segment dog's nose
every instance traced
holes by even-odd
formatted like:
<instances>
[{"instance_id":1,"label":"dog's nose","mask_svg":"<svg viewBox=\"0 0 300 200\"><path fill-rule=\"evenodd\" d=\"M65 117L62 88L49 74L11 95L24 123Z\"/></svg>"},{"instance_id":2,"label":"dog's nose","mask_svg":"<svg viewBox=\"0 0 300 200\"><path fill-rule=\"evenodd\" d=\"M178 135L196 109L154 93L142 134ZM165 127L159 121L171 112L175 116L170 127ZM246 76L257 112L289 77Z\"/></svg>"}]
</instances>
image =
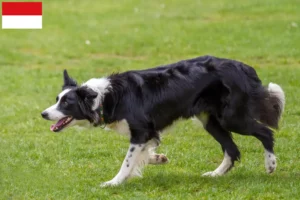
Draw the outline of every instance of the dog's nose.
<instances>
[{"instance_id":1,"label":"dog's nose","mask_svg":"<svg viewBox=\"0 0 300 200\"><path fill-rule=\"evenodd\" d=\"M44 119L48 119L48 113L44 111L44 112L41 113L41 115Z\"/></svg>"}]
</instances>

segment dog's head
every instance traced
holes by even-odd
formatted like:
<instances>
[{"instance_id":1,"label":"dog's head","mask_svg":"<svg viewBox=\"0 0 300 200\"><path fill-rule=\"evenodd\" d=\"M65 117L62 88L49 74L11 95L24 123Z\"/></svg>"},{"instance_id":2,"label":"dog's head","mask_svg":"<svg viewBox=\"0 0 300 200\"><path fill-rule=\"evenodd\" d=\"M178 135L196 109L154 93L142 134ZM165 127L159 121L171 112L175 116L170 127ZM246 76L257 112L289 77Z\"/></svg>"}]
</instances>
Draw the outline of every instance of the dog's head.
<instances>
[{"instance_id":1,"label":"dog's head","mask_svg":"<svg viewBox=\"0 0 300 200\"><path fill-rule=\"evenodd\" d=\"M57 123L52 125L50 128L51 131L58 132L68 127L75 125L79 125L83 122L89 122L95 124L99 123L99 120L101 120L97 111L93 110L94 103L95 97L96 99L99 94L87 86L78 86L76 82L71 78L69 76L65 69L63 75L64 79L64 83L62 87L62 91L56 98L56 103L45 110L41 114L43 118L48 120L57 121Z\"/></svg>"}]
</instances>

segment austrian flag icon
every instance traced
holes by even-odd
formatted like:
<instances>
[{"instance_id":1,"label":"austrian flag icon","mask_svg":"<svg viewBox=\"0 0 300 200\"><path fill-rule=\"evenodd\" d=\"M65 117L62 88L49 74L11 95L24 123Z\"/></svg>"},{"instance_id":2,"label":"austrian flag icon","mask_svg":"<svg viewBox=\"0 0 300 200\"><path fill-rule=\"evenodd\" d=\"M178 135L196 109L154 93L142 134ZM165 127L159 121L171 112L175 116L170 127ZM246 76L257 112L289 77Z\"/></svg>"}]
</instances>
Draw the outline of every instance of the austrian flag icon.
<instances>
[{"instance_id":1,"label":"austrian flag icon","mask_svg":"<svg viewBox=\"0 0 300 200\"><path fill-rule=\"evenodd\" d=\"M2 2L2 29L42 29L42 2Z\"/></svg>"}]
</instances>

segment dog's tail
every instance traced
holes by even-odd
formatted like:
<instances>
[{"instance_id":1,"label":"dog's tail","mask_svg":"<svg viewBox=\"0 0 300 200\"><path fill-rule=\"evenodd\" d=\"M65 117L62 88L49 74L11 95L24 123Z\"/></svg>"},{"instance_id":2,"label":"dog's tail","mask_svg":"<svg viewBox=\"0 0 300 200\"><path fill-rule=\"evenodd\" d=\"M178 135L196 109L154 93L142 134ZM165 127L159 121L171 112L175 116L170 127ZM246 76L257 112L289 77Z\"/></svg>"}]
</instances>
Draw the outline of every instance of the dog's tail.
<instances>
[{"instance_id":1,"label":"dog's tail","mask_svg":"<svg viewBox=\"0 0 300 200\"><path fill-rule=\"evenodd\" d=\"M274 83L269 83L268 87L265 88L265 97L263 100L261 110L259 111L260 115L260 118L259 116L261 122L268 125L269 126L277 129L278 128L278 124L284 109L285 101L285 96L283 91L281 87L278 85Z\"/></svg>"}]
</instances>

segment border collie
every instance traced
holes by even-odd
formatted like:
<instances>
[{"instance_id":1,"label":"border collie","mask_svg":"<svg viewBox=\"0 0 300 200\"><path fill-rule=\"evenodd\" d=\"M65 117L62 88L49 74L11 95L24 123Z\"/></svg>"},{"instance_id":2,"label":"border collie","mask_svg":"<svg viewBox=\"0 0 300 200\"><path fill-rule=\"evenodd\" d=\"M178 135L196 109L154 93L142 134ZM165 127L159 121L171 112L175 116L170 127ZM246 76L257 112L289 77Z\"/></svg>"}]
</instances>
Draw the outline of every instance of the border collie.
<instances>
[{"instance_id":1,"label":"border collie","mask_svg":"<svg viewBox=\"0 0 300 200\"><path fill-rule=\"evenodd\" d=\"M284 92L279 85L270 82L267 87L263 86L254 69L242 62L210 56L204 56L185 60L179 62L150 69L116 73L104 78L94 78L79 86L64 70L64 82L61 93L56 97L56 103L42 112L42 117L48 120L59 121L50 127L51 131L58 132L70 126L81 124L81 122L88 122L94 126L106 126L114 129L121 133L126 134L130 137L130 145L120 170L116 176L111 180L102 184L104 186L120 184L130 177L141 174L141 168L147 164L159 164L168 161L165 156L154 153L154 149L159 145L161 132L179 118L194 118L201 121L205 129L221 146L224 156L223 162L213 171L204 173L205 176L218 176L223 175L233 167L235 161L239 160L240 153L232 138L231 132L246 135L250 135L260 140L265 150L265 166L267 173L272 173L276 167L276 158L273 150L274 144L273 132L271 128L278 128L278 123L284 108L285 100Z\"/></svg>"}]
</instances>

